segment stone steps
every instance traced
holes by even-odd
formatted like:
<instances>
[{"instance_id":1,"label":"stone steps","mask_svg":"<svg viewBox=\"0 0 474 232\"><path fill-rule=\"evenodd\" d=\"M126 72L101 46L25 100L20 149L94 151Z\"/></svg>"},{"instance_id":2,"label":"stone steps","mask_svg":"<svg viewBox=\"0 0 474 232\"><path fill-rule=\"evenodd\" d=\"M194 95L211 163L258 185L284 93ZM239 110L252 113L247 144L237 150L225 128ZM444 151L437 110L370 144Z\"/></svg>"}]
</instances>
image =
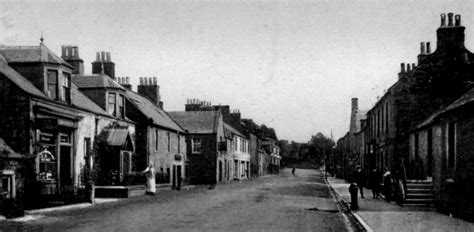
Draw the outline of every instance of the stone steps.
<instances>
[{"instance_id":1,"label":"stone steps","mask_svg":"<svg viewBox=\"0 0 474 232\"><path fill-rule=\"evenodd\" d=\"M407 180L407 186L405 199L404 206L423 207L431 208L435 206L434 202L434 198L433 185L431 181L421 180Z\"/></svg>"}]
</instances>

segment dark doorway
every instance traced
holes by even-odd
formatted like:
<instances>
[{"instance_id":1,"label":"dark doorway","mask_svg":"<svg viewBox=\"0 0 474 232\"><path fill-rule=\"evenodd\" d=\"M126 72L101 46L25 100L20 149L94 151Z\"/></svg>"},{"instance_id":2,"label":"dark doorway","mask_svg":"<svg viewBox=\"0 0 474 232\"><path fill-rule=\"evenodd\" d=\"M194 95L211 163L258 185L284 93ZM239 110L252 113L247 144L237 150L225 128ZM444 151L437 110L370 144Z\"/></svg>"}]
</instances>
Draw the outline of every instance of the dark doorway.
<instances>
[{"instance_id":1,"label":"dark doorway","mask_svg":"<svg viewBox=\"0 0 474 232\"><path fill-rule=\"evenodd\" d=\"M173 165L172 174L172 180L173 178L172 185L174 189L177 185L177 170L176 166L178 165Z\"/></svg>"},{"instance_id":2,"label":"dark doorway","mask_svg":"<svg viewBox=\"0 0 474 232\"><path fill-rule=\"evenodd\" d=\"M432 167L433 161L432 146L432 129L428 129L428 133L427 138L428 136L427 153L427 173L426 173L428 177L432 177Z\"/></svg>"},{"instance_id":3,"label":"dark doorway","mask_svg":"<svg viewBox=\"0 0 474 232\"><path fill-rule=\"evenodd\" d=\"M71 147L69 146L60 146L60 190L63 191L67 190L67 187L72 185L72 177L71 173L72 169L71 158Z\"/></svg>"},{"instance_id":4,"label":"dark doorway","mask_svg":"<svg viewBox=\"0 0 474 232\"><path fill-rule=\"evenodd\" d=\"M219 161L219 181L222 182L223 180L223 172L222 161Z\"/></svg>"}]
</instances>

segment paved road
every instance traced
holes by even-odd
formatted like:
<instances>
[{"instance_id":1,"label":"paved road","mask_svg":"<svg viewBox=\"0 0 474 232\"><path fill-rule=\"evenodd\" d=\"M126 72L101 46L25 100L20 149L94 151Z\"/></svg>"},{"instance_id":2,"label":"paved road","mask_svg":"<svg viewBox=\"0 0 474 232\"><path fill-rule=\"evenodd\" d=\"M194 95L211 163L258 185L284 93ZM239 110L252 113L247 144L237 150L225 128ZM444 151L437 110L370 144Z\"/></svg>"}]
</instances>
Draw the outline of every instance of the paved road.
<instances>
[{"instance_id":1,"label":"paved road","mask_svg":"<svg viewBox=\"0 0 474 232\"><path fill-rule=\"evenodd\" d=\"M82 209L45 213L41 219L24 222L0 222L0 230L27 230L62 231L66 230L75 231L347 231L346 227L327 186L316 170L296 170L297 177L290 175L288 170L284 170L283 174L266 176L255 180L229 183L218 186L213 190L209 190L203 186L191 190L173 191L163 191L155 196L146 196L129 199L120 202L106 203Z\"/></svg>"}]
</instances>

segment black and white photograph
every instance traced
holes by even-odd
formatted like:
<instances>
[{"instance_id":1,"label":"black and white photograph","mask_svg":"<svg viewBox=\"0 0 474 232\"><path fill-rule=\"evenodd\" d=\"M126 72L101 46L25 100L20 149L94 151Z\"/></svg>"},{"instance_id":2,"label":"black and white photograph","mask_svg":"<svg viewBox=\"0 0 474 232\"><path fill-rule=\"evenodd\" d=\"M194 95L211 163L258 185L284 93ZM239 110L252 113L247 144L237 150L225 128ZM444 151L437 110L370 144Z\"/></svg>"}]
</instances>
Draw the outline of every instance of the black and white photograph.
<instances>
[{"instance_id":1,"label":"black and white photograph","mask_svg":"<svg viewBox=\"0 0 474 232\"><path fill-rule=\"evenodd\" d=\"M474 0L89 0L0 0L0 231L295 231L399 232L404 231L474 231Z\"/></svg>"}]
</instances>

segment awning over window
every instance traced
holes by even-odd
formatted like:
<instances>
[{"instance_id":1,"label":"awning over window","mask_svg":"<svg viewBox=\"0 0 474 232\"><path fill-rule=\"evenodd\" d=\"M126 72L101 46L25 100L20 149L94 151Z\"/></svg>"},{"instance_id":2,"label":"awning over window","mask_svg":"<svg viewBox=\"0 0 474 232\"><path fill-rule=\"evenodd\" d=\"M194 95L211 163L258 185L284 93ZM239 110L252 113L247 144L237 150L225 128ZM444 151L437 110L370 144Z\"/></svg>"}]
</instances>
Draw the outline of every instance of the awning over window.
<instances>
[{"instance_id":1,"label":"awning over window","mask_svg":"<svg viewBox=\"0 0 474 232\"><path fill-rule=\"evenodd\" d=\"M133 143L131 137L127 128L110 128L103 131L106 133L105 140L106 143L111 146L117 146L125 148L129 148L133 151ZM125 149L128 150L130 149Z\"/></svg>"}]
</instances>

